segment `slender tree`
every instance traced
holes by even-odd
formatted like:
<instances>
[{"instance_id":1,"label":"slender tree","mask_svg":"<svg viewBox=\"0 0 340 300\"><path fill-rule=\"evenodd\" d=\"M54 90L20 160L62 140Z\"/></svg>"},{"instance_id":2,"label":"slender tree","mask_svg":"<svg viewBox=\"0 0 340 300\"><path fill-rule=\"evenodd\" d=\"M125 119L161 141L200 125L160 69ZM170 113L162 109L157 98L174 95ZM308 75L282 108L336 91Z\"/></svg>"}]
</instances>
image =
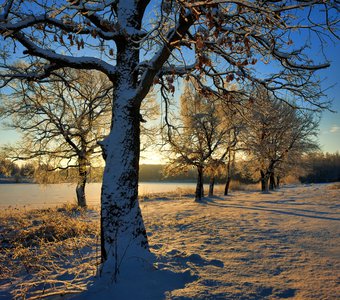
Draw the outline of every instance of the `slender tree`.
<instances>
[{"instance_id":1,"label":"slender tree","mask_svg":"<svg viewBox=\"0 0 340 300\"><path fill-rule=\"evenodd\" d=\"M223 142L216 153L213 154L208 164L208 172L210 176L209 192L209 196L213 196L215 176L221 176L223 173L226 177L224 195L228 195L228 192L235 160L235 155L237 151L237 146L239 143L239 136L244 126L242 122L242 117L239 105L240 99L233 101L232 107L229 102L225 103L223 99L218 99L216 104L218 107L217 112L218 116L222 123L224 132Z\"/></svg>"},{"instance_id":2,"label":"slender tree","mask_svg":"<svg viewBox=\"0 0 340 300\"><path fill-rule=\"evenodd\" d=\"M222 162L225 150L225 139L230 125L221 118L222 115L218 113L218 103L212 99L201 94L197 91L195 85L187 84L185 88L180 100L180 116L176 125L171 128L167 128L166 140L170 147L170 154L167 172L174 172L194 166L197 170L197 182L195 196L195 201L200 201L204 195L203 182L203 177L206 167L217 167L217 161Z\"/></svg>"},{"instance_id":3,"label":"slender tree","mask_svg":"<svg viewBox=\"0 0 340 300\"><path fill-rule=\"evenodd\" d=\"M222 104L222 116L225 121L229 123L230 131L229 129L225 144L226 146L226 151L224 157L223 157L225 165L225 181L224 196L228 195L231 181L235 167L235 157L237 151L242 150L242 146L240 144L240 138L242 131L246 130L244 119L244 113L243 104L244 98L242 95L232 101L233 107L228 102L226 106Z\"/></svg>"},{"instance_id":4,"label":"slender tree","mask_svg":"<svg viewBox=\"0 0 340 300\"><path fill-rule=\"evenodd\" d=\"M173 0L151 1L147 0L61 1L30 1L8 0L2 2L0 14L1 56L0 74L3 87L14 79L38 80L47 77L63 66L79 69L94 69L105 73L113 85L112 108L112 120L109 134L101 143L106 163L103 179L101 203L102 247L102 262L106 261L102 274L109 272L116 278L123 257L148 257L148 243L138 202L138 170L140 139L140 105L153 84L160 83L164 92L174 92L173 79L178 76L195 77L206 92L226 95L232 93L224 85L225 80L238 81L241 87L251 83L264 86L272 91L277 98L283 98L282 89L301 98L306 102L321 108L327 106L319 100L321 93L313 76L315 71L329 66L328 62L312 62L309 51L301 40L301 36L320 44L336 33L338 1L224 1L217 0L191 1ZM267 76L259 73L254 66L258 62L278 67ZM13 54L23 58L30 65L24 69L13 66ZM322 9L323 19L316 13ZM206 77L212 80L201 80Z\"/></svg>"}]
</instances>

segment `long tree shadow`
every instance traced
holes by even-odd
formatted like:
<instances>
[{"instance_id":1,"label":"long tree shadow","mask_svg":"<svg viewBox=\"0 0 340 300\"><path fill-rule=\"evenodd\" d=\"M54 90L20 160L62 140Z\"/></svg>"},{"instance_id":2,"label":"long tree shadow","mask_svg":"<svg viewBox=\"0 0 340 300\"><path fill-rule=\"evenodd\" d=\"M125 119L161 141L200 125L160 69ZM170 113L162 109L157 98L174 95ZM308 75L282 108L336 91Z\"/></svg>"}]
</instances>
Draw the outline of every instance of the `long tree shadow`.
<instances>
[{"instance_id":1,"label":"long tree shadow","mask_svg":"<svg viewBox=\"0 0 340 300\"><path fill-rule=\"evenodd\" d=\"M329 220L336 221L340 221L340 218L331 217L308 214L301 213L301 211L305 212L309 212L314 214L318 214L321 212L316 211L291 208L291 209L296 211L298 210L299 212L290 211L282 210L285 208L279 209L280 208L274 209L269 207L263 206L248 206L236 204L229 204L217 202L213 199L205 198L200 202L200 204L205 205L211 205L220 207L231 208L237 208L249 210L261 211L272 212L272 213L289 215L317 219ZM327 212L322 212L322 214L327 214ZM333 213L332 211L332 214L340 214L338 213Z\"/></svg>"},{"instance_id":2,"label":"long tree shadow","mask_svg":"<svg viewBox=\"0 0 340 300\"><path fill-rule=\"evenodd\" d=\"M172 291L184 288L186 284L191 283L199 278L190 270L186 267L186 260L192 260L196 258L199 262L199 257L193 256L193 258L189 257L185 257L181 260L178 258L176 262L180 269L175 271L169 267L169 257L159 257L155 259L156 265L146 261L140 261L143 266L141 269L135 269L132 271L128 263L122 271L119 278L116 283L104 277L104 280L99 279L97 276L90 282L86 291L69 297L66 299L81 300L89 300L96 299L100 300L113 299L125 300L138 299L142 300L159 299L165 299ZM205 263L210 264L216 263L213 261ZM137 259L133 257L132 259Z\"/></svg>"}]
</instances>

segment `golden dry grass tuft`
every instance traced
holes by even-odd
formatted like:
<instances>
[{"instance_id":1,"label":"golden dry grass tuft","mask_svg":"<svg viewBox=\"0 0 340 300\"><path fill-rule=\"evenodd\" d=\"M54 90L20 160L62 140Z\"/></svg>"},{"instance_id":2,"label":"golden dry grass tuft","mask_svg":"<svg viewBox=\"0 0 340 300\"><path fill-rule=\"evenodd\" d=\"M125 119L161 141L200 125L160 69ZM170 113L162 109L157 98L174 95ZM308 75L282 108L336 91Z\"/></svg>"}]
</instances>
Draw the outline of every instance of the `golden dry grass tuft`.
<instances>
[{"instance_id":1,"label":"golden dry grass tuft","mask_svg":"<svg viewBox=\"0 0 340 300\"><path fill-rule=\"evenodd\" d=\"M98 218L89 218L90 212L97 216L96 212L83 210L70 206L66 206L55 209L44 209L27 211L14 209L7 209L0 212L0 287L10 290L12 299L37 299L59 294L79 292L85 288L87 279L95 275L98 262L99 225ZM19 282L17 278L22 278Z\"/></svg>"},{"instance_id":2,"label":"golden dry grass tuft","mask_svg":"<svg viewBox=\"0 0 340 300\"><path fill-rule=\"evenodd\" d=\"M332 190L336 190L340 189L340 182L336 182L338 183L335 183L329 186L328 189Z\"/></svg>"},{"instance_id":3,"label":"golden dry grass tuft","mask_svg":"<svg viewBox=\"0 0 340 300\"><path fill-rule=\"evenodd\" d=\"M299 184L300 182L300 181L297 176L293 175L289 175L283 178L283 182L286 184Z\"/></svg>"}]
</instances>

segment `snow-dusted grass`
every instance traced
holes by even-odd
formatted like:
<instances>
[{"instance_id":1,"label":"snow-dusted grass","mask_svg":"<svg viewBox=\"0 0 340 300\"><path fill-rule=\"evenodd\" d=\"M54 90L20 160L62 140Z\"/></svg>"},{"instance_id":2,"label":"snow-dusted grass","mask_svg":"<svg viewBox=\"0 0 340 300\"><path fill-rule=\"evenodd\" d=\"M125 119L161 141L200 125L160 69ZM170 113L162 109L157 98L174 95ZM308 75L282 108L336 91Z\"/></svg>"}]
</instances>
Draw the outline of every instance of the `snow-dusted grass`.
<instances>
[{"instance_id":1,"label":"snow-dusted grass","mask_svg":"<svg viewBox=\"0 0 340 300\"><path fill-rule=\"evenodd\" d=\"M74 293L86 290L86 281L95 275L98 262L98 224L97 219L90 218L91 211L86 212L70 206L66 206L56 209L48 209L27 211L15 209L8 209L0 212L0 299L32 299L65 293Z\"/></svg>"},{"instance_id":2,"label":"snow-dusted grass","mask_svg":"<svg viewBox=\"0 0 340 300\"><path fill-rule=\"evenodd\" d=\"M268 194L250 191L237 191L226 197L219 195L195 204L192 192L183 190L176 194L150 195L142 197L141 206L152 252L158 257L157 270L151 268L130 282L125 278L116 286L107 286L96 295L96 299L140 299L340 299L340 184L319 184L319 185L289 186ZM44 287L45 293L56 293L67 290L73 292L84 290L87 281L92 281L98 262L98 211L80 212L70 209L45 211L5 211L0 214L1 253L0 260L0 299L10 298L9 291L21 298L27 292L27 298L41 296ZM76 297L91 299L91 295L82 293Z\"/></svg>"}]
</instances>

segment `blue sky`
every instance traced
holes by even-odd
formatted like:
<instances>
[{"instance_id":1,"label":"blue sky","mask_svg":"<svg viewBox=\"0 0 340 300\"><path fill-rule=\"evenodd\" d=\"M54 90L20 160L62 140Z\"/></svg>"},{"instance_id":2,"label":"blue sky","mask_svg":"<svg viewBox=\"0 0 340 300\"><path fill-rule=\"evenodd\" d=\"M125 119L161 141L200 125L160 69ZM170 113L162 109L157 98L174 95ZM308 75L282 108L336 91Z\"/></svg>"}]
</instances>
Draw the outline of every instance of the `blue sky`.
<instances>
[{"instance_id":1,"label":"blue sky","mask_svg":"<svg viewBox=\"0 0 340 300\"><path fill-rule=\"evenodd\" d=\"M336 85L327 91L328 99L332 99L333 103L332 109L336 111L336 113L325 111L323 112L320 127L319 141L323 151L332 152L340 151L340 86L339 82L340 76L340 50L339 43L336 45L328 45L326 51L328 58L331 62L331 66L327 69L320 71L319 74L321 78L324 78L323 87L325 88L329 86Z\"/></svg>"},{"instance_id":2,"label":"blue sky","mask_svg":"<svg viewBox=\"0 0 340 300\"><path fill-rule=\"evenodd\" d=\"M333 101L332 109L337 112L333 113L328 111L323 111L320 127L319 141L322 151L329 152L333 152L340 151L340 87L339 83L340 73L340 63L339 56L340 50L339 43L335 44L330 43L325 46L324 52L331 63L331 67L327 69L318 72L319 76L323 79L323 88L327 88L333 85L336 85L327 91L328 100L329 99ZM0 127L0 146L9 143L15 142L19 140L19 136L16 132L3 129L3 127ZM323 58L322 52L313 51L314 58L322 60Z\"/></svg>"}]
</instances>

